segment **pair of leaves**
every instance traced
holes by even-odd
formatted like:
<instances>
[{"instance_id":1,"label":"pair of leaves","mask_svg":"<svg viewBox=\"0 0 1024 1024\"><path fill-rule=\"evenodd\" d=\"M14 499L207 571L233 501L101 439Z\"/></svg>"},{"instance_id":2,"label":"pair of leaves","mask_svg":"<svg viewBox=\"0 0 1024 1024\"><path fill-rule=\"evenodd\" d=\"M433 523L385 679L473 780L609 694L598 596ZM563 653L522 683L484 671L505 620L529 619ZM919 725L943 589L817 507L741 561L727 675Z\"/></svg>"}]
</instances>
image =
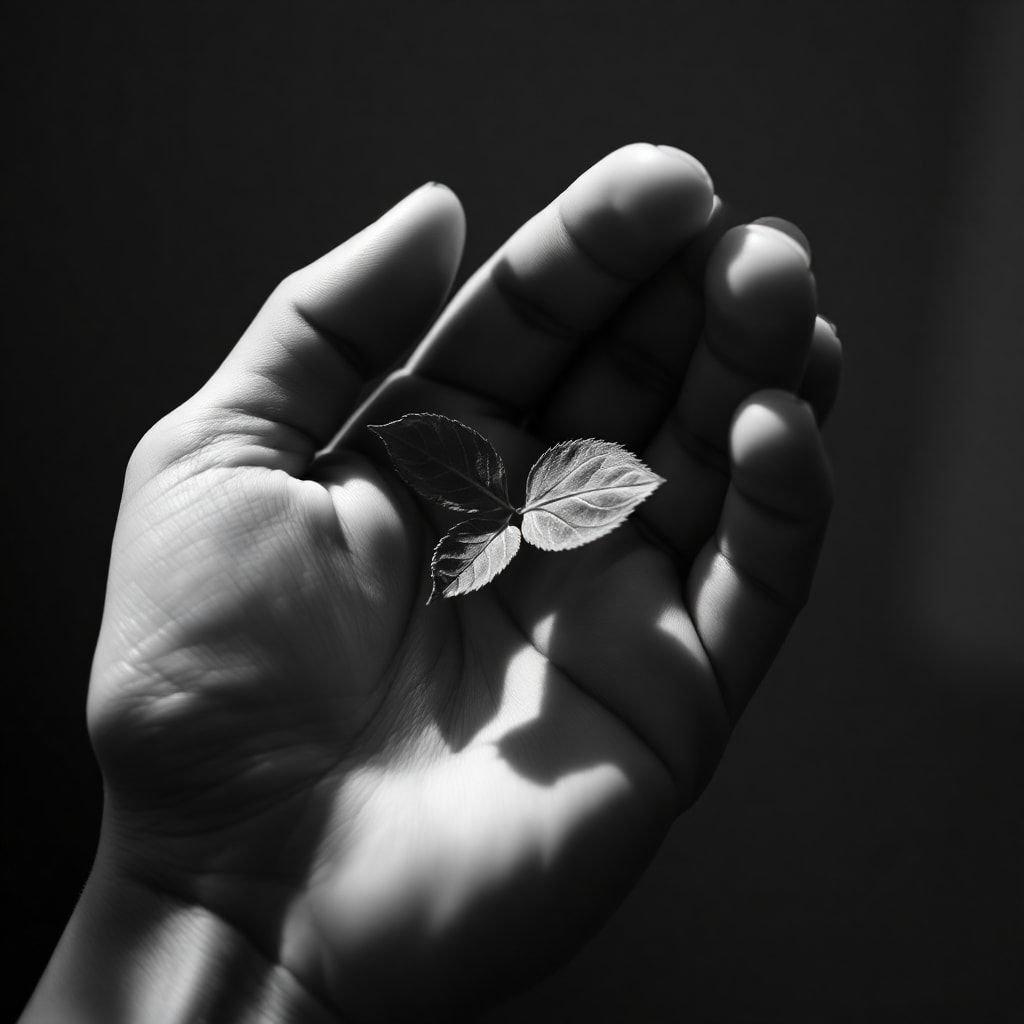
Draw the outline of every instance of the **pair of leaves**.
<instances>
[{"instance_id":1,"label":"pair of leaves","mask_svg":"<svg viewBox=\"0 0 1024 1024\"><path fill-rule=\"evenodd\" d=\"M395 421L370 427L383 441L400 477L419 494L453 511L473 515L452 527L438 542L431 561L432 592L429 598L458 596L480 588L496 577L518 552L522 539L541 550L558 551L579 547L612 531L663 482L629 451L614 442L591 439L564 441L541 454L528 474L524 504L516 508L509 500L506 466L487 438L459 421L433 413L410 413Z\"/></svg>"}]
</instances>

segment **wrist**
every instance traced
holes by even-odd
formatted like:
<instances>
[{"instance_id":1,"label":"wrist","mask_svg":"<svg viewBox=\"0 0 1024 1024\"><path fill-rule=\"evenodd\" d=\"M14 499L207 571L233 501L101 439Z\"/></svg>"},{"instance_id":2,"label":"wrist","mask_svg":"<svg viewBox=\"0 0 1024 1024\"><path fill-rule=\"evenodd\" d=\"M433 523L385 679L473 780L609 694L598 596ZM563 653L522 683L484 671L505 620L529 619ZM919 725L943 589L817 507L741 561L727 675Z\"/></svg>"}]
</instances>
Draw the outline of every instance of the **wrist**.
<instances>
[{"instance_id":1,"label":"wrist","mask_svg":"<svg viewBox=\"0 0 1024 1024\"><path fill-rule=\"evenodd\" d=\"M244 935L206 908L180 901L123 872L101 853L55 952L21 1019L21 1024L37 1024L59 1020L68 1024L169 1024L193 1020L209 1020L224 1024L337 1024L339 1017L318 1001L284 968L261 954Z\"/></svg>"}]
</instances>

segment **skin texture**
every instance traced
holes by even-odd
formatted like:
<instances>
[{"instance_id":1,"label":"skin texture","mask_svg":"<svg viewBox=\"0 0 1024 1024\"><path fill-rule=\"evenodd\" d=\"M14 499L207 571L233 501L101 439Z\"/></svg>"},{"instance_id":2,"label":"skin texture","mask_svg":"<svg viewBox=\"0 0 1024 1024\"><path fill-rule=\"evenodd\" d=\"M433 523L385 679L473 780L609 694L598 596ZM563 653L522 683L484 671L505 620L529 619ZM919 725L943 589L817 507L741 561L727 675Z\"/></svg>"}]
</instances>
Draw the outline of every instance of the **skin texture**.
<instances>
[{"instance_id":1,"label":"skin texture","mask_svg":"<svg viewBox=\"0 0 1024 1024\"><path fill-rule=\"evenodd\" d=\"M218 1019L286 1019L259 1001L283 984L313 1019L443 1019L469 1012L541 976L573 952L627 892L672 823L705 786L736 721L807 596L832 492L818 427L838 383L838 341L817 312L807 244L771 223L723 229L707 172L680 150L635 144L610 154L516 233L444 307L465 231L459 201L443 186L424 187L346 244L283 281L211 381L142 439L128 469L88 707L89 726L106 784L105 819L91 892L132 891L155 907L138 926L156 965L149 976L170 969L165 939L194 915L200 991L219 992L223 943L242 951L243 974L271 980ZM586 548L553 555L524 549L499 580L475 594L427 605L429 552L453 517L416 499L390 470L382 445L364 428L410 411L441 411L480 429L507 460L515 493L533 459L555 439L591 436L623 442L668 481L623 528ZM103 910L79 909L34 1005L84 969L74 957ZM414 353L355 411L365 387L422 337Z\"/></svg>"}]
</instances>

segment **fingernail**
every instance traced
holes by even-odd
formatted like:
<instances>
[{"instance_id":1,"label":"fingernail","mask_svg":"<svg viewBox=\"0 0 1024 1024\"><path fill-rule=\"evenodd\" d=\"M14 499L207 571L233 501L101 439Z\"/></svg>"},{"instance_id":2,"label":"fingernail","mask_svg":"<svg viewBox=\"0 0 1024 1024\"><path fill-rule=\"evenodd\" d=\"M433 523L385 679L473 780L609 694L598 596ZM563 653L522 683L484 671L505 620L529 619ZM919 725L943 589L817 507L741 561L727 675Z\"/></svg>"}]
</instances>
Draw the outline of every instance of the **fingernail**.
<instances>
[{"instance_id":1,"label":"fingernail","mask_svg":"<svg viewBox=\"0 0 1024 1024\"><path fill-rule=\"evenodd\" d=\"M820 318L829 326L833 333L838 337L839 334L837 324L832 320L824 315L818 314Z\"/></svg>"},{"instance_id":2,"label":"fingernail","mask_svg":"<svg viewBox=\"0 0 1024 1024\"><path fill-rule=\"evenodd\" d=\"M407 199L420 194L442 185L436 181L430 180L415 188L403 198Z\"/></svg>"},{"instance_id":3,"label":"fingernail","mask_svg":"<svg viewBox=\"0 0 1024 1024\"><path fill-rule=\"evenodd\" d=\"M684 159L698 170L713 190L713 182L709 173L702 163L690 154L680 148L667 144L658 144L657 148L668 155L677 158Z\"/></svg>"},{"instance_id":4,"label":"fingernail","mask_svg":"<svg viewBox=\"0 0 1024 1024\"><path fill-rule=\"evenodd\" d=\"M807 261L809 267L811 262L811 248L807 236L795 225L783 218L772 216L756 218L751 224L772 228L793 241L801 250Z\"/></svg>"}]
</instances>

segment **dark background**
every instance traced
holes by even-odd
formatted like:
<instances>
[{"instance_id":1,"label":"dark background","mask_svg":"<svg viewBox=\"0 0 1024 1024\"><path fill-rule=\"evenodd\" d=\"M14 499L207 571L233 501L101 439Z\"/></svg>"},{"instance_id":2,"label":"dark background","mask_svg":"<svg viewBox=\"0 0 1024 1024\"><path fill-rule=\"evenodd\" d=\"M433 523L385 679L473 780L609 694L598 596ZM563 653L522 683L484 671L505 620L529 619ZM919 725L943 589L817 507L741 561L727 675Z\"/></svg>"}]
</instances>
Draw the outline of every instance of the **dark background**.
<instances>
[{"instance_id":1,"label":"dark background","mask_svg":"<svg viewBox=\"0 0 1024 1024\"><path fill-rule=\"evenodd\" d=\"M701 157L723 195L749 214L789 216L810 234L823 311L836 320L848 354L844 391L827 436L838 477L838 506L812 603L738 729L716 778L618 914L573 963L490 1021L1002 1021L1024 1008L1024 431L1020 299L1024 246L1024 5L596 2L508 3L76 4L7 4L3 65L6 89L3 315L4 593L4 875L10 1017L29 995L86 877L96 835L101 788L84 729L84 701L124 463L144 428L198 387L279 277L343 239L426 178L446 181L465 201L470 228L464 276L513 229L602 154L628 141L672 142Z\"/></svg>"}]
</instances>

